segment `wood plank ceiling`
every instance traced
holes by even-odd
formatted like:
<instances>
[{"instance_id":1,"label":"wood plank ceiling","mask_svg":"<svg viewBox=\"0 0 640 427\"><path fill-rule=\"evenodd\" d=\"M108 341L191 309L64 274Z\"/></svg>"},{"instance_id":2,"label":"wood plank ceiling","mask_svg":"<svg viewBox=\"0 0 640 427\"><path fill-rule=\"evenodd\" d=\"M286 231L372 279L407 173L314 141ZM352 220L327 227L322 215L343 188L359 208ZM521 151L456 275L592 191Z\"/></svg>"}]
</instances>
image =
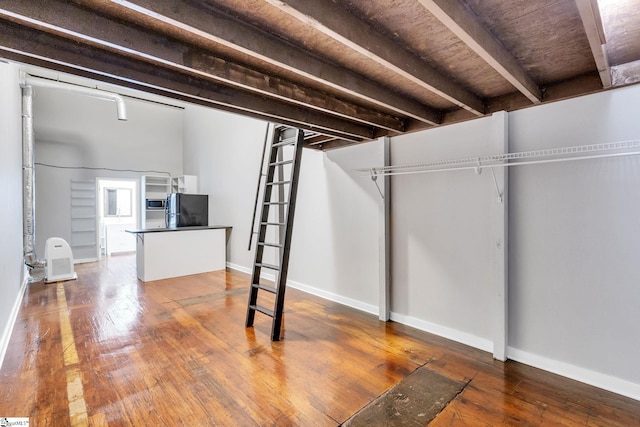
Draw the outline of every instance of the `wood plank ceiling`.
<instances>
[{"instance_id":1,"label":"wood plank ceiling","mask_svg":"<svg viewBox=\"0 0 640 427\"><path fill-rule=\"evenodd\" d=\"M640 82L640 0L600 0L602 13L595 0L211 0L203 1L175 0L0 0L0 57L61 71L310 130L307 146L322 149L336 148L388 135L395 135L480 117L501 110L510 110Z\"/></svg>"}]
</instances>

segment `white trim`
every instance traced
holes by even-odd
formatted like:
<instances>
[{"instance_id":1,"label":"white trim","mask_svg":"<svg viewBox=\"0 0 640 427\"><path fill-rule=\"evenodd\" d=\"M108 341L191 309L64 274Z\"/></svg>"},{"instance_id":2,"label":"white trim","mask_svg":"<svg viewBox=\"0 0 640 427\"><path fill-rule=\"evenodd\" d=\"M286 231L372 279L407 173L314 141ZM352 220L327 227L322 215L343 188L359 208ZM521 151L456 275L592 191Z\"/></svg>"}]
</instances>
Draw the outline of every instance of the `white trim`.
<instances>
[{"instance_id":1,"label":"white trim","mask_svg":"<svg viewBox=\"0 0 640 427\"><path fill-rule=\"evenodd\" d=\"M399 323L459 342L489 352L493 352L493 342L487 339L432 323L419 319L397 313L391 312L390 319ZM374 305L365 303L333 293L289 280L287 285L316 296L348 306L377 316L379 313L379 308ZM244 273L251 274L251 269L235 264L227 262L227 267ZM275 276L267 274L262 274L263 278L273 281Z\"/></svg>"},{"instance_id":2,"label":"white trim","mask_svg":"<svg viewBox=\"0 0 640 427\"><path fill-rule=\"evenodd\" d=\"M564 362L558 361L522 350L511 347L507 347L507 357L512 360L559 375L624 396L640 401L640 384L633 383L622 379Z\"/></svg>"},{"instance_id":3,"label":"white trim","mask_svg":"<svg viewBox=\"0 0 640 427\"><path fill-rule=\"evenodd\" d=\"M378 307L374 305L366 303L330 292L310 286L292 280L288 280L286 285L291 287L316 296L362 311L372 314L378 315ZM251 269L235 264L227 262L227 267L234 270L248 274L252 273ZM274 281L276 276L262 273L261 277L268 280Z\"/></svg>"},{"instance_id":4,"label":"white trim","mask_svg":"<svg viewBox=\"0 0 640 427\"><path fill-rule=\"evenodd\" d=\"M494 346L492 341L478 336L443 326L399 313L391 312L391 320L427 332L485 351L492 353Z\"/></svg>"},{"instance_id":5,"label":"white trim","mask_svg":"<svg viewBox=\"0 0 640 427\"><path fill-rule=\"evenodd\" d=\"M250 274L252 273L251 269L246 267L229 262L226 262L226 267L230 269L238 271L243 273Z\"/></svg>"},{"instance_id":6,"label":"white trim","mask_svg":"<svg viewBox=\"0 0 640 427\"><path fill-rule=\"evenodd\" d=\"M377 306L353 299L320 289L316 288L293 281L287 281L287 285L307 293L344 305L377 316L379 311Z\"/></svg>"},{"instance_id":7,"label":"white trim","mask_svg":"<svg viewBox=\"0 0 640 427\"><path fill-rule=\"evenodd\" d=\"M508 240L508 206L509 202L508 195L508 170L504 169L491 170L495 187L495 198L491 205L492 247L491 253L493 291L492 295L493 331L493 358L505 362L508 333ZM494 148L500 155L509 152L509 117L507 112L501 111L493 114L491 118L492 139Z\"/></svg>"},{"instance_id":8,"label":"white trim","mask_svg":"<svg viewBox=\"0 0 640 427\"><path fill-rule=\"evenodd\" d=\"M390 214L391 208L391 177L386 176L377 183L381 198L378 203L378 297L379 305L378 310L379 320L386 321L390 320L391 302L391 289L392 285L391 268L391 241L392 243ZM386 167L390 164L390 138L387 136L379 139L381 147L381 156Z\"/></svg>"},{"instance_id":9,"label":"white trim","mask_svg":"<svg viewBox=\"0 0 640 427\"><path fill-rule=\"evenodd\" d=\"M561 362L511 347L507 347L506 352L507 358L525 364L590 385L640 401L640 384L633 383L628 381L563 362ZM427 332L489 352L494 352L494 343L487 339L402 314L390 312L390 320ZM374 315L378 315L378 307L309 286L293 281L288 281L288 285L300 290ZM227 263L228 268L250 274L251 269L231 263ZM263 275L266 279L273 280L273 275Z\"/></svg>"},{"instance_id":10,"label":"white trim","mask_svg":"<svg viewBox=\"0 0 640 427\"><path fill-rule=\"evenodd\" d=\"M74 265L77 264L90 263L99 261L98 260L98 258L84 258L82 259L74 259L73 263Z\"/></svg>"},{"instance_id":11,"label":"white trim","mask_svg":"<svg viewBox=\"0 0 640 427\"><path fill-rule=\"evenodd\" d=\"M2 338L0 341L0 368L2 367L11 336L17 319L28 282L29 276L26 267L23 270L23 279L15 302L13 306L8 320L9 320L2 334Z\"/></svg>"}]
</instances>

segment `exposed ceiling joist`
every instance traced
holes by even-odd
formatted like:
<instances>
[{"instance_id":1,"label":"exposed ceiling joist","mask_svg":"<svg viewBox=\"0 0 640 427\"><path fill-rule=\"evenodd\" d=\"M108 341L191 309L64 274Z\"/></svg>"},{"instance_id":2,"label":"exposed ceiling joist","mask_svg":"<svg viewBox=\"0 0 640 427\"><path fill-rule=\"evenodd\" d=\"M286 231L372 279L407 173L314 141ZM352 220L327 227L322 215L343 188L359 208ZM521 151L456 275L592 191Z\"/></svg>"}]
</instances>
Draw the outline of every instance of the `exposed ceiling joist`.
<instances>
[{"instance_id":1,"label":"exposed ceiling joist","mask_svg":"<svg viewBox=\"0 0 640 427\"><path fill-rule=\"evenodd\" d=\"M311 138L305 141L309 146L315 146L320 145L336 140L337 138L329 136L323 135L319 135Z\"/></svg>"},{"instance_id":2,"label":"exposed ceiling joist","mask_svg":"<svg viewBox=\"0 0 640 427\"><path fill-rule=\"evenodd\" d=\"M597 2L596 0L575 0L589 43L604 89L612 86L611 70L606 49L606 40L602 20Z\"/></svg>"},{"instance_id":3,"label":"exposed ceiling joist","mask_svg":"<svg viewBox=\"0 0 640 427\"><path fill-rule=\"evenodd\" d=\"M219 85L209 81L122 56L118 56L86 46L80 46L75 42L6 21L0 20L3 30L0 34L0 52L4 51L3 56L31 63L46 63L48 68L99 79L124 86L199 104L245 114L250 116L311 130L355 142L371 139L376 136L371 127L352 122L330 115L313 113L308 109Z\"/></svg>"},{"instance_id":4,"label":"exposed ceiling joist","mask_svg":"<svg viewBox=\"0 0 640 427\"><path fill-rule=\"evenodd\" d=\"M450 78L442 74L430 65L408 52L405 48L376 31L369 25L331 1L323 0L308 1L304 0L265 0L269 3L311 27L317 30L412 82L477 115L484 115L485 108L482 100L464 88L458 85Z\"/></svg>"},{"instance_id":5,"label":"exposed ceiling joist","mask_svg":"<svg viewBox=\"0 0 640 427\"><path fill-rule=\"evenodd\" d=\"M159 37L136 27L113 21L70 3L57 0L52 0L39 4L17 0L7 0L3 5L11 10L0 9L0 15L29 26L45 29L66 37L112 51L204 77L222 83L310 108L392 131L403 131L405 126L403 121L398 118L343 101L314 89L298 85L218 58L195 46L178 41Z\"/></svg>"},{"instance_id":6,"label":"exposed ceiling joist","mask_svg":"<svg viewBox=\"0 0 640 427\"><path fill-rule=\"evenodd\" d=\"M503 110L509 111L601 91L604 87L640 83L640 0L594 4L596 0L392 0L162 0L0 0L0 61L5 58L295 127L305 129L305 146L326 150L360 142L468 120ZM604 48L603 26L607 36Z\"/></svg>"},{"instance_id":7,"label":"exposed ceiling joist","mask_svg":"<svg viewBox=\"0 0 640 427\"><path fill-rule=\"evenodd\" d=\"M395 112L432 125L439 124L441 117L439 112L373 82L360 75L322 60L267 33L257 31L255 28L227 16L202 9L181 0L170 0L159 2L152 0L119 0L118 5L126 8L131 12L165 23L208 41L217 43L299 75L305 78ZM83 3L90 4L96 7L102 7L99 0L83 0Z\"/></svg>"},{"instance_id":8,"label":"exposed ceiling joist","mask_svg":"<svg viewBox=\"0 0 640 427\"><path fill-rule=\"evenodd\" d=\"M418 0L422 5L445 25L460 39L533 103L540 103L542 99L542 92L538 86L511 54L482 24L474 13L464 4L459 0Z\"/></svg>"}]
</instances>

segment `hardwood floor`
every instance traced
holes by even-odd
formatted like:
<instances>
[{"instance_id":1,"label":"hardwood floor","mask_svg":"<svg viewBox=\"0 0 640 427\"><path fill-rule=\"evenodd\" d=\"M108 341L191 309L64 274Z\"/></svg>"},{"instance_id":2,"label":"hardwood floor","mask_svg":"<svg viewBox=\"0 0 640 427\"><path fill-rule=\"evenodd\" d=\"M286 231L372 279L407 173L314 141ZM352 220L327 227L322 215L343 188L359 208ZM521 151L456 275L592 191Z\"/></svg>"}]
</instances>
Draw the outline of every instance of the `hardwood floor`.
<instances>
[{"instance_id":1,"label":"hardwood floor","mask_svg":"<svg viewBox=\"0 0 640 427\"><path fill-rule=\"evenodd\" d=\"M28 288L0 374L0 417L30 417L31 426L93 425L98 426L199 426L218 425L241 426L337 426L421 365L447 377L468 382L465 388L433 421L431 425L570 425L625 426L640 425L640 402L623 397L514 362L495 362L490 354L395 323L380 323L376 317L288 288L282 342L270 343L270 318L258 314L254 329L244 329L249 276L230 270L146 283L135 280L135 256L119 256L100 263L77 265L78 280L54 284L34 283Z\"/></svg>"}]
</instances>

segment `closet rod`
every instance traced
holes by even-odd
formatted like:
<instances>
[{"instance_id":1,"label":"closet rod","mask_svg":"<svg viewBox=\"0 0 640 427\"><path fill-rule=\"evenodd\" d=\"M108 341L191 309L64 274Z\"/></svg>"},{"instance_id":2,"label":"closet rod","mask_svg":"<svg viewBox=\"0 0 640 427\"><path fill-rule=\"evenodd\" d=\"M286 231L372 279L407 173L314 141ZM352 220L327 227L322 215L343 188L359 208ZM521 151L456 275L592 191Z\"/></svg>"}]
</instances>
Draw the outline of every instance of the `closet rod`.
<instances>
[{"instance_id":1,"label":"closet rod","mask_svg":"<svg viewBox=\"0 0 640 427\"><path fill-rule=\"evenodd\" d=\"M364 175L377 176L385 176L446 171L474 169L478 171L483 168L504 167L549 163L602 158L636 155L640 154L640 140L631 140L618 142L549 149L475 157L391 166L354 169L353 171ZM633 151L606 153L602 151L628 150L634 148L638 150ZM585 154L598 152L602 154Z\"/></svg>"}]
</instances>

